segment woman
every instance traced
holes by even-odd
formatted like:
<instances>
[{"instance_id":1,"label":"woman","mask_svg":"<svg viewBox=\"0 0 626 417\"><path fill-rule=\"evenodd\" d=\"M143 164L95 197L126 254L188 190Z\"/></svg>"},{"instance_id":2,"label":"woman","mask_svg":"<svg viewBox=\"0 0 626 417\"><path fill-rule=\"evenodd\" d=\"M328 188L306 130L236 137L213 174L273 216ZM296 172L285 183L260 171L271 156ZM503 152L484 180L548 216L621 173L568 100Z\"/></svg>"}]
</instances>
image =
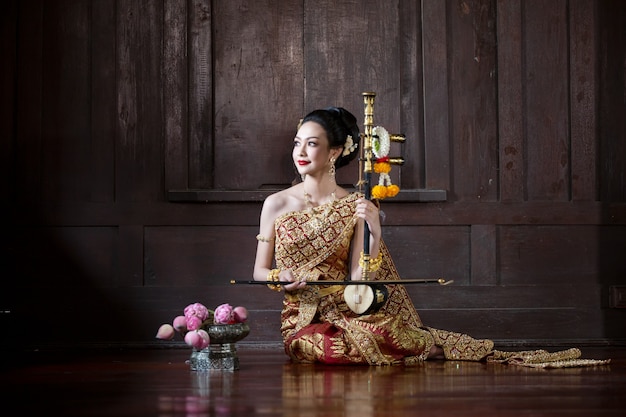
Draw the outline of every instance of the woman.
<instances>
[{"instance_id":1,"label":"woman","mask_svg":"<svg viewBox=\"0 0 626 417\"><path fill-rule=\"evenodd\" d=\"M581 353L576 350L549 354L544 351L510 353L494 351L492 340L475 340L467 335L428 328L423 325L403 285L388 285L388 300L380 310L373 314L357 315L349 308L343 297L345 285L306 285L307 280L362 280L362 252L366 222L369 230L370 280L391 280L400 279L383 241L378 206L357 193L350 193L335 182L335 170L346 165L357 156L360 136L356 118L344 108L330 107L311 112L303 119L293 142L292 159L303 181L268 197L263 204L253 276L255 280L269 282L269 288L285 291L281 321L281 331L286 352L294 362L319 362L333 364L409 364L435 358L463 360L481 360L488 357L495 361L525 360L527 355L552 355L551 359L571 359ZM277 281L288 284L271 284Z\"/></svg>"}]
</instances>

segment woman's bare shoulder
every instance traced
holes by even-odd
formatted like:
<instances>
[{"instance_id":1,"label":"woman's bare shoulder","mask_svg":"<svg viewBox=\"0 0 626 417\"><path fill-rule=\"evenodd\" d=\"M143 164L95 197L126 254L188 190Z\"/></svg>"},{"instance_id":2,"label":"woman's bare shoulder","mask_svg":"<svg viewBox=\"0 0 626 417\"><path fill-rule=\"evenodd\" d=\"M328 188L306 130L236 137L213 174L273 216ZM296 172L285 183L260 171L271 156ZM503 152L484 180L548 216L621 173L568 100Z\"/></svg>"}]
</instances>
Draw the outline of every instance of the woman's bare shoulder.
<instances>
[{"instance_id":1,"label":"woman's bare shoulder","mask_svg":"<svg viewBox=\"0 0 626 417\"><path fill-rule=\"evenodd\" d=\"M303 194L298 192L299 188L300 188L298 184L289 188L277 192L268 196L265 200L263 206L263 213L269 217L275 218L287 212L300 210L302 207L303 198L299 197Z\"/></svg>"}]
</instances>

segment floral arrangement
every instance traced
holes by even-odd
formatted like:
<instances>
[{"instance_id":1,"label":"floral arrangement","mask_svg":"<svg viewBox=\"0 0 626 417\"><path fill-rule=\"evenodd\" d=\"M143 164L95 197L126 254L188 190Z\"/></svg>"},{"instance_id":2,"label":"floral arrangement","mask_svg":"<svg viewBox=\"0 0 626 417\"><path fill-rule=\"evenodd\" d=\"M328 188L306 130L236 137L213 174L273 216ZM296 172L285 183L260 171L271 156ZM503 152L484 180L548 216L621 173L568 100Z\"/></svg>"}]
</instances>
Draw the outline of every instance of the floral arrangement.
<instances>
[{"instance_id":1,"label":"floral arrangement","mask_svg":"<svg viewBox=\"0 0 626 417\"><path fill-rule=\"evenodd\" d=\"M183 315L175 317L172 324L162 324L157 331L156 338L163 340L173 340L177 331L181 334L186 344L200 350L204 349L210 345L210 338L206 328L212 325L224 325L242 323L246 322L248 317L248 312L246 308L242 306L233 307L229 304L225 303L220 305L213 310L209 309L201 303L193 303L184 308Z\"/></svg>"},{"instance_id":2,"label":"floral arrangement","mask_svg":"<svg viewBox=\"0 0 626 417\"><path fill-rule=\"evenodd\" d=\"M372 198L379 200L394 197L399 193L400 189L398 185L392 184L391 178L389 174L391 169L390 159L388 155L390 148L390 136L386 129L380 126L376 126L373 130L372 143L372 150L376 158L374 166L375 173L379 174L379 183L371 188Z\"/></svg>"}]
</instances>

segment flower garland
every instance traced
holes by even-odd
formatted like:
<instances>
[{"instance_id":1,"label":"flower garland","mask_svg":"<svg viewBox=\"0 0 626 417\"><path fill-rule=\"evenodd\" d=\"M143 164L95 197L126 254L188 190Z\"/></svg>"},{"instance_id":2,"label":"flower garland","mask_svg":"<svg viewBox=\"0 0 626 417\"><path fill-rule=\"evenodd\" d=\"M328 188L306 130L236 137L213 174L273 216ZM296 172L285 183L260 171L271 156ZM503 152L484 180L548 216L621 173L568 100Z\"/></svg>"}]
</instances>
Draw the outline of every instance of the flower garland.
<instances>
[{"instance_id":1,"label":"flower garland","mask_svg":"<svg viewBox=\"0 0 626 417\"><path fill-rule=\"evenodd\" d=\"M391 178L389 174L391 167L388 154L390 150L390 136L386 129L380 126L375 126L372 132L372 150L377 159L374 165L374 172L379 174L379 183L371 188L372 198L380 200L386 198L394 197L399 193L400 189L398 185L392 184Z\"/></svg>"}]
</instances>

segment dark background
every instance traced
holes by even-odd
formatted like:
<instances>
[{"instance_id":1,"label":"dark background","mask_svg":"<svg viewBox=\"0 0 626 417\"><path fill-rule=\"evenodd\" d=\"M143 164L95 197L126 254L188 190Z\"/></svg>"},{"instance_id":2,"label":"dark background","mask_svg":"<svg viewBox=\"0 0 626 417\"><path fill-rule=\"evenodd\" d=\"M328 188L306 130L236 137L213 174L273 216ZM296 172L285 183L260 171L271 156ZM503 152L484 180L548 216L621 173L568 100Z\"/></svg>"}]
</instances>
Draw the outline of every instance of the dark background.
<instances>
[{"instance_id":1,"label":"dark background","mask_svg":"<svg viewBox=\"0 0 626 417\"><path fill-rule=\"evenodd\" d=\"M405 156L405 166L393 168L393 179L403 190L397 198L383 201L385 238L403 278L444 277L455 281L454 286L408 286L425 324L512 343L622 343L626 338L625 283L626 279L626 2L619 0L425 0L283 1L261 0L5 0L1 19L0 114L2 207L4 219L0 321L4 346L41 347L56 345L152 345L159 324L170 321L189 303L246 305L251 312L249 343L278 343L281 295L260 286L232 286L229 279L251 279L261 203L266 194L289 185L296 175L289 154L298 119L315 108L338 104L351 110L363 125L363 91L376 91L374 122L408 137L405 145L395 145L391 153ZM338 171L340 183L356 184L359 172L356 165Z\"/></svg>"}]
</instances>

